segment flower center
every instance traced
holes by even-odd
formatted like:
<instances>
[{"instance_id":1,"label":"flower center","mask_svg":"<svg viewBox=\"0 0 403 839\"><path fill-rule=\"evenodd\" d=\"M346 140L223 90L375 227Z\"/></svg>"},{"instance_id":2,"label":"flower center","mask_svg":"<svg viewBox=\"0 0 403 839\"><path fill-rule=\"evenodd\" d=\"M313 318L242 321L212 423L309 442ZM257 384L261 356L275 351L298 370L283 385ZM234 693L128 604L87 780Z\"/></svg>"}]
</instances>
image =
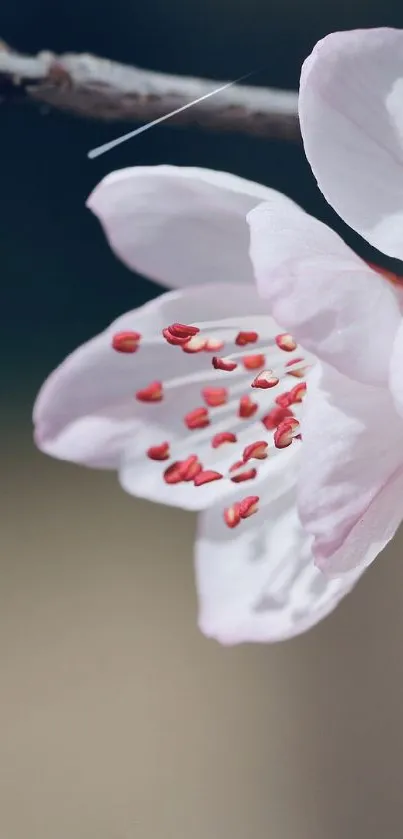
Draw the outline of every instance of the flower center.
<instances>
[{"instance_id":1,"label":"flower center","mask_svg":"<svg viewBox=\"0 0 403 839\"><path fill-rule=\"evenodd\" d=\"M126 331L112 335L112 348L119 353L131 353L165 341L173 350L172 366L174 371L176 352L199 357L198 368L189 374L171 377L164 381L153 380L135 393L137 402L162 406L167 397L182 393L188 389L198 393L198 403L182 416L183 433L180 442L163 440L149 447L143 454L152 461L164 463L159 476L168 485L187 483L197 487L223 480L236 484L251 482L256 478L263 463L300 439L298 414L306 389L305 375L312 361L298 355L296 342L289 333L273 335L272 320L259 316L191 324L173 323L162 330L162 335L144 339L138 332ZM235 527L258 510L259 496L247 495L234 502L223 514L227 527Z\"/></svg>"}]
</instances>

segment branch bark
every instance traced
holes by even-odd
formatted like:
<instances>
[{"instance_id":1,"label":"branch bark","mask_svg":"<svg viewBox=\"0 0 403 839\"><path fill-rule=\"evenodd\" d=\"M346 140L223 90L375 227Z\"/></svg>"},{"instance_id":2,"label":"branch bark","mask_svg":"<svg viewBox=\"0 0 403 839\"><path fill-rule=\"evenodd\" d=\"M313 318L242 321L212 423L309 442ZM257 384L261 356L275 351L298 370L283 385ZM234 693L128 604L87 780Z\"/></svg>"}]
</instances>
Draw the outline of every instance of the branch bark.
<instances>
[{"instance_id":1,"label":"branch bark","mask_svg":"<svg viewBox=\"0 0 403 839\"><path fill-rule=\"evenodd\" d=\"M220 86L220 82L205 79L164 74L118 63L87 54L69 54L57 55L50 52L42 52L35 56L20 55L0 41L0 102L32 101L84 117L107 121L145 122L155 119L198 98ZM298 140L300 136L297 107L297 93L247 85L236 84L171 118L170 123L185 126L196 126L221 132L228 131L270 138Z\"/></svg>"}]
</instances>

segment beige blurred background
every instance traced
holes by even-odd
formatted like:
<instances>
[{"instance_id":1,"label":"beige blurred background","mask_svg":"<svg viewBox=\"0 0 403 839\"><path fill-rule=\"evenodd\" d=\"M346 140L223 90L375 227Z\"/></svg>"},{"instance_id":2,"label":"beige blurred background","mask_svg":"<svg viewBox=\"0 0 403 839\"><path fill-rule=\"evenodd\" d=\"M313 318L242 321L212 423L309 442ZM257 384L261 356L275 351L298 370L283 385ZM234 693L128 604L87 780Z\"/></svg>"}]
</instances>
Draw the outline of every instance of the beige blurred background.
<instances>
[{"instance_id":1,"label":"beige blurred background","mask_svg":"<svg viewBox=\"0 0 403 839\"><path fill-rule=\"evenodd\" d=\"M402 835L403 574L400 538L333 616L305 637L272 647L246 646L229 649L203 638L196 629L196 607L192 568L193 516L135 501L121 492L113 475L99 474L49 460L31 448L28 424L19 419L3 441L3 491L1 539L0 638L1 655L0 744L0 839L272 839L375 839Z\"/></svg>"}]
</instances>

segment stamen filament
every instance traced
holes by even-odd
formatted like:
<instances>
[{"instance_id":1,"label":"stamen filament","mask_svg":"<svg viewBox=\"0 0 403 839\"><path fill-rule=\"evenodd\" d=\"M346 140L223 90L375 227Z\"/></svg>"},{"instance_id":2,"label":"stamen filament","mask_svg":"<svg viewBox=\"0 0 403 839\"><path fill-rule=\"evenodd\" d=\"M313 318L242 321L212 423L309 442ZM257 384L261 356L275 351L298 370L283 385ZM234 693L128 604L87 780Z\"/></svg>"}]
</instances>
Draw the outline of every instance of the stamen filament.
<instances>
[{"instance_id":1,"label":"stamen filament","mask_svg":"<svg viewBox=\"0 0 403 839\"><path fill-rule=\"evenodd\" d=\"M240 331L251 331L258 332L260 336L267 334L267 317L263 316L258 316L254 317L249 317L211 321L197 322L191 324L191 325L199 328L199 330L220 330L220 332L227 329L234 330L236 334ZM272 343L275 343L274 338Z\"/></svg>"},{"instance_id":2,"label":"stamen filament","mask_svg":"<svg viewBox=\"0 0 403 839\"><path fill-rule=\"evenodd\" d=\"M225 371L220 370L208 369L182 376L172 378L164 381L164 390L167 391L201 382L207 386L210 381L220 381L221 384L242 375L245 381L241 388L246 391L251 384L252 378L242 366L240 366L225 377ZM270 359L266 358L266 364L261 367L268 366L280 380L293 369L285 364L278 366L270 365ZM250 351L244 353L245 356L252 355ZM232 360L235 356L231 354L227 357ZM232 393L232 385L228 389ZM300 364L306 368L308 365ZM261 351L264 353L266 348Z\"/></svg>"}]
</instances>

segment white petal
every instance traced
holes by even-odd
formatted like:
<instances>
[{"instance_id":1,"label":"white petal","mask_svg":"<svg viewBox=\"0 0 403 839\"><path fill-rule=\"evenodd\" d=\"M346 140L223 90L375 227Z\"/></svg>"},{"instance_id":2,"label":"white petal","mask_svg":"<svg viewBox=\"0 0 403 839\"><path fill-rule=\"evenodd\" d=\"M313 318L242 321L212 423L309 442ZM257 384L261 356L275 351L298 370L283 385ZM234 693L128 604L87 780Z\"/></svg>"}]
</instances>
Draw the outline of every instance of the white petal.
<instances>
[{"instance_id":1,"label":"white petal","mask_svg":"<svg viewBox=\"0 0 403 839\"><path fill-rule=\"evenodd\" d=\"M109 243L116 254L128 267L169 287L182 287L209 282L253 282L253 274L248 254L249 236L246 220L247 212L274 192L270 189L228 173L198 168L167 166L138 166L113 172L100 182L88 199L88 206L99 218Z\"/></svg>"},{"instance_id":2,"label":"white petal","mask_svg":"<svg viewBox=\"0 0 403 839\"><path fill-rule=\"evenodd\" d=\"M334 231L282 197L277 196L250 212L248 218L251 229L251 256L261 297L267 302L268 311L286 330L292 333L302 346L352 378L376 384L387 382L394 335L400 322L399 305L391 285L353 252Z\"/></svg>"},{"instance_id":3,"label":"white petal","mask_svg":"<svg viewBox=\"0 0 403 839\"><path fill-rule=\"evenodd\" d=\"M226 645L248 642L273 642L293 637L309 629L329 614L351 589L360 575L357 571L338 580L329 580L315 567L310 547L310 538L302 529L296 510L296 474L299 444L295 443L278 458L276 472L264 481L254 482L249 492L260 496L259 512L230 531L224 524L221 511L214 506L199 516L199 532L196 548L196 573L199 604L199 625L203 633Z\"/></svg>"},{"instance_id":4,"label":"white petal","mask_svg":"<svg viewBox=\"0 0 403 839\"><path fill-rule=\"evenodd\" d=\"M299 106L301 127L307 157L324 196L346 222L377 248L392 256L403 259L403 31L385 28L332 33L318 43L302 69Z\"/></svg>"},{"instance_id":5,"label":"white petal","mask_svg":"<svg viewBox=\"0 0 403 839\"><path fill-rule=\"evenodd\" d=\"M350 380L331 368L318 366L311 374L301 428L303 439L301 454L301 469L298 487L298 501L301 520L306 530L314 536L312 548L317 565L329 575L337 575L359 568L364 569L372 562L394 534L403 516L402 488L403 458L403 422L394 409L388 389L365 386Z\"/></svg>"},{"instance_id":6,"label":"white petal","mask_svg":"<svg viewBox=\"0 0 403 839\"><path fill-rule=\"evenodd\" d=\"M396 335L391 359L390 370L390 387L395 406L399 414L403 417L403 320Z\"/></svg>"}]
</instances>

